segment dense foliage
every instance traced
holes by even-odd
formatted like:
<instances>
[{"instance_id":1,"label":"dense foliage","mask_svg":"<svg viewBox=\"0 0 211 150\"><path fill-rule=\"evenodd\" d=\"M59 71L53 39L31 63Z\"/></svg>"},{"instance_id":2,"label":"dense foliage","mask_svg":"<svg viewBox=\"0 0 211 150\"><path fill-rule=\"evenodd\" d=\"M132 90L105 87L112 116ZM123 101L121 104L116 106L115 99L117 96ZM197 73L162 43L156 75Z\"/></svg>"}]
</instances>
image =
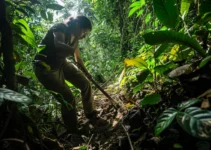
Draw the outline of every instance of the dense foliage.
<instances>
[{"instance_id":1,"label":"dense foliage","mask_svg":"<svg viewBox=\"0 0 211 150\"><path fill-rule=\"evenodd\" d=\"M162 136L169 127L174 127L178 125L188 134L197 139L210 140L210 130L211 114L209 102L210 95L211 67L210 69L211 51L211 0L120 0L116 1L108 0L65 0L61 1L49 0L1 0L0 5L0 96L0 117L2 118L0 122L0 140L7 141L13 136L7 129L19 129L18 135L21 133L25 139L29 135L38 139L42 139L41 135L51 136L51 130L60 130L61 124L50 124L42 125L48 122L57 121L60 117L59 109L60 105L51 95L52 91L47 91L37 80L34 74L32 62L35 54L43 48L38 46L40 41L47 31L54 23L63 21L66 17L76 14L81 14L90 18L93 25L93 29L86 39L80 42L80 48L85 65L92 75L94 79L104 87L115 86L127 100L122 102L127 110L127 112L135 108L144 113L149 121L148 128L153 128L152 135L157 137ZM149 136L139 133L139 138L133 144L138 150L146 147L141 140ZM68 84L77 98L80 98L80 92L69 83ZM16 120L18 125L12 125L8 123ZM175 148L175 143L182 147L182 144L178 144L176 140L171 146ZM78 108L81 109L81 102L78 102ZM0 142L0 148L4 147L3 142ZM145 127L143 124L138 130ZM80 148L86 150L86 146ZM23 138L21 144L25 143ZM204 106L206 102L208 105Z\"/></svg>"}]
</instances>

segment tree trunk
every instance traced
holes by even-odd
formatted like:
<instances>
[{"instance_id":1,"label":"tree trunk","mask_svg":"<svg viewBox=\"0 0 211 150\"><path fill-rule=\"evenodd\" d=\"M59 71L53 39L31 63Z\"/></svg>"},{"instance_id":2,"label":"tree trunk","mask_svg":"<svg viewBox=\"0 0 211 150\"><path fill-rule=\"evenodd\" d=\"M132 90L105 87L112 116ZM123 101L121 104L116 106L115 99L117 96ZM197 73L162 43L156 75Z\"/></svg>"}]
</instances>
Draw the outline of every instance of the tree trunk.
<instances>
[{"instance_id":1,"label":"tree trunk","mask_svg":"<svg viewBox=\"0 0 211 150\"><path fill-rule=\"evenodd\" d=\"M6 87L13 90L16 90L15 70L14 64L15 66L15 64L13 56L13 46L12 31L10 25L7 20L6 17L6 11L5 4L5 0L0 0L0 23L1 41L1 51L3 54L3 58L4 68L3 72L4 80L6 84Z\"/></svg>"},{"instance_id":2,"label":"tree trunk","mask_svg":"<svg viewBox=\"0 0 211 150\"><path fill-rule=\"evenodd\" d=\"M130 35L129 28L129 19L127 18L128 10L129 9L125 9L129 7L129 3L128 0L118 0L117 3L116 9L118 10L118 14L117 14L119 17L119 25L121 36L121 45L120 43L121 53L123 58L127 56L128 51L132 50L131 49L131 45L129 41L130 39L131 33Z\"/></svg>"}]
</instances>

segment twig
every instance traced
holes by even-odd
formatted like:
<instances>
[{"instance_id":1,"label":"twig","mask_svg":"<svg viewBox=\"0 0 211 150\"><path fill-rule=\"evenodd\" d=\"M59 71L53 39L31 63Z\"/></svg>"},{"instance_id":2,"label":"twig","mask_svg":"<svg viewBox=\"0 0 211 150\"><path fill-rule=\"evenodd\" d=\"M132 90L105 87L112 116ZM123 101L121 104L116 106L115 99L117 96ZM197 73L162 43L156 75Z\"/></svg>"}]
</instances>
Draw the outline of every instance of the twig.
<instances>
[{"instance_id":1,"label":"twig","mask_svg":"<svg viewBox=\"0 0 211 150\"><path fill-rule=\"evenodd\" d=\"M131 150L134 150L131 139L127 130L124 126L125 125L121 124L128 138L129 143L131 148Z\"/></svg>"},{"instance_id":2,"label":"twig","mask_svg":"<svg viewBox=\"0 0 211 150\"><path fill-rule=\"evenodd\" d=\"M12 138L5 138L7 139L2 139L2 141L14 141L19 142L24 144L26 148L26 150L30 150L30 149L27 143L25 143L25 141L20 139Z\"/></svg>"},{"instance_id":3,"label":"twig","mask_svg":"<svg viewBox=\"0 0 211 150\"><path fill-rule=\"evenodd\" d=\"M88 142L86 147L88 148L92 139L94 134L92 134Z\"/></svg>"}]
</instances>

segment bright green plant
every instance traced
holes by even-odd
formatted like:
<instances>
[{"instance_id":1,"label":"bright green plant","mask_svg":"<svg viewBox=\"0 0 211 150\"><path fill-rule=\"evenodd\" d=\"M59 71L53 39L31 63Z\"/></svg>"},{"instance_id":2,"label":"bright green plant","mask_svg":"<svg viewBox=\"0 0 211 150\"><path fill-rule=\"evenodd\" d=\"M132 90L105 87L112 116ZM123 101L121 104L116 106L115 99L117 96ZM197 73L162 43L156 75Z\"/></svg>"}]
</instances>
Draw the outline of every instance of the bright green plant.
<instances>
[{"instance_id":1,"label":"bright green plant","mask_svg":"<svg viewBox=\"0 0 211 150\"><path fill-rule=\"evenodd\" d=\"M154 130L156 136L163 132L165 129L169 127L169 126L174 120L176 117L177 122L186 132L195 137L202 139L211 139L211 137L210 130L206 130L211 127L210 123L211 119L211 111L201 109L197 107L190 107L197 103L201 102L201 100L199 99L192 99L190 100L182 103L176 108L178 109L172 108L170 108L164 111L162 115L159 117L156 125Z\"/></svg>"},{"instance_id":2,"label":"bright green plant","mask_svg":"<svg viewBox=\"0 0 211 150\"><path fill-rule=\"evenodd\" d=\"M128 15L130 17L131 16L136 12L137 12L137 16L139 16L143 13L143 9L141 9L145 4L145 0L141 0L139 1L133 2L130 6L131 9ZM139 10L140 9L142 10Z\"/></svg>"},{"instance_id":3,"label":"bright green plant","mask_svg":"<svg viewBox=\"0 0 211 150\"><path fill-rule=\"evenodd\" d=\"M153 0L153 4L155 13L157 17L165 26L170 28L174 28L178 25L179 21L179 13L177 5L175 0L170 0L166 1L162 0Z\"/></svg>"},{"instance_id":4,"label":"bright green plant","mask_svg":"<svg viewBox=\"0 0 211 150\"><path fill-rule=\"evenodd\" d=\"M161 95L156 93L154 93L152 94L146 95L143 99L142 101L141 99L140 105L153 105L159 102L161 98Z\"/></svg>"}]
</instances>

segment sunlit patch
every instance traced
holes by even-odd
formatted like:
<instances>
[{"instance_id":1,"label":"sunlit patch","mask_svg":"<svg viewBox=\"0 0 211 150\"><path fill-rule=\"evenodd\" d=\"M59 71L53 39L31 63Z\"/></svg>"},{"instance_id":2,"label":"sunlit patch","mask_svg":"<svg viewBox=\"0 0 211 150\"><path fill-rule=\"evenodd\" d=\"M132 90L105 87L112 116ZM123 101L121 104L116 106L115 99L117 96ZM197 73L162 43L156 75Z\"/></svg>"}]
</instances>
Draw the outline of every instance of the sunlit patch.
<instances>
[{"instance_id":1,"label":"sunlit patch","mask_svg":"<svg viewBox=\"0 0 211 150\"><path fill-rule=\"evenodd\" d=\"M58 4L62 5L63 6L64 6L64 2L61 0L57 0Z\"/></svg>"},{"instance_id":2,"label":"sunlit patch","mask_svg":"<svg viewBox=\"0 0 211 150\"><path fill-rule=\"evenodd\" d=\"M71 16L74 18L76 18L78 14L77 11L70 11Z\"/></svg>"}]
</instances>

